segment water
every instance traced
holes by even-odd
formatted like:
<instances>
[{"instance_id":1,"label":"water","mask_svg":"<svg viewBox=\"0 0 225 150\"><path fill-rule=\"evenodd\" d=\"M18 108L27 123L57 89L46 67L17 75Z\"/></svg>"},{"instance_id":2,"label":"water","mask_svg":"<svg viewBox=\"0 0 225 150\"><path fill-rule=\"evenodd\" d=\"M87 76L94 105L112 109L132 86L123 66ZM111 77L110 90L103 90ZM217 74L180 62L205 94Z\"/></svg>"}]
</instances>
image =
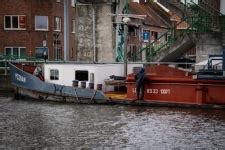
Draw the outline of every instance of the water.
<instances>
[{"instance_id":1,"label":"water","mask_svg":"<svg viewBox=\"0 0 225 150\"><path fill-rule=\"evenodd\" d=\"M175 108L121 106L116 105L112 106L98 105L82 105L47 102L18 100L14 100L10 97L0 97L0 148L31 148L35 147L44 148L51 148L55 147L62 148L76 148L74 147L85 148L102 149L104 148L143 149L194 148L225 148L225 119L224 110Z\"/></svg>"}]
</instances>

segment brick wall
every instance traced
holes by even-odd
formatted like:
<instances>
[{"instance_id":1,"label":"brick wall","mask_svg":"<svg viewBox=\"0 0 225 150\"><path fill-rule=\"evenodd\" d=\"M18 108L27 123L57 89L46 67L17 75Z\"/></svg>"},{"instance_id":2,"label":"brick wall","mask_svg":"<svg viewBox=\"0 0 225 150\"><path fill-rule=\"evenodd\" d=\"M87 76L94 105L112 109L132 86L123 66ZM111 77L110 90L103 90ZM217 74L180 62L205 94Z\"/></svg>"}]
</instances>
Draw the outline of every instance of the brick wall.
<instances>
[{"instance_id":1,"label":"brick wall","mask_svg":"<svg viewBox=\"0 0 225 150\"><path fill-rule=\"evenodd\" d=\"M54 34L59 33L58 41L60 41L57 46L58 47L62 48L62 54L64 48L64 35L63 31L64 27L64 9L63 0L59 3L54 0L1 0L0 7L0 54L4 54L4 48L8 46L13 47L27 47L27 56L35 56L35 47L42 47L43 41L47 36L47 46L49 49L49 59L55 59L54 45L54 41L55 37ZM4 30L4 15L26 15L26 30ZM48 31L35 31L35 15L48 16ZM62 23L62 31L58 32L54 31L54 20L55 16L61 17ZM71 31L72 27L70 27L70 44L69 50L75 49L75 35ZM75 17L74 10L69 0L69 25L72 26L71 21L74 15ZM74 56L70 58L75 58Z\"/></svg>"}]
</instances>

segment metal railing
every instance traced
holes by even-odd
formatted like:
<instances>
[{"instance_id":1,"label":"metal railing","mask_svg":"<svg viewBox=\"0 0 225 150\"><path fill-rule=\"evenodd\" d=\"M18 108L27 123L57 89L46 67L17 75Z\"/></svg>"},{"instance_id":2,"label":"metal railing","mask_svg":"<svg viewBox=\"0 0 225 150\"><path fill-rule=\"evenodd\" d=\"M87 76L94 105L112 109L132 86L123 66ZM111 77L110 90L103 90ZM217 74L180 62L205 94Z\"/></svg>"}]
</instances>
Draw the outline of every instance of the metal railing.
<instances>
[{"instance_id":1,"label":"metal railing","mask_svg":"<svg viewBox=\"0 0 225 150\"><path fill-rule=\"evenodd\" d=\"M9 68L8 64L11 62L12 63L21 63L23 64L36 66L37 64L50 63L66 63L63 61L56 61L46 60L46 61L42 59L36 59L32 60L24 59L10 59L12 60L8 59L9 60L3 59L5 60L0 60L0 75L8 75L9 73ZM71 62L66 62L69 63Z\"/></svg>"},{"instance_id":2,"label":"metal railing","mask_svg":"<svg viewBox=\"0 0 225 150\"><path fill-rule=\"evenodd\" d=\"M187 17L185 18L169 30L163 34L155 40L145 47L141 49L134 55L129 59L132 60L139 60L141 59L141 55L144 51L146 57L145 60L141 60L144 61L151 61L151 57L155 56L161 49L166 48L172 45L179 37L183 36L188 33L195 32L211 32L212 30L213 25L212 24L212 18L213 17L209 16L193 17L195 16L191 17Z\"/></svg>"},{"instance_id":3,"label":"metal railing","mask_svg":"<svg viewBox=\"0 0 225 150\"><path fill-rule=\"evenodd\" d=\"M11 63L22 63L22 64L35 66L39 64L46 64L44 63L52 64L50 63L59 64L89 64L91 63L79 62L69 61L65 62L61 61L28 61L22 60L24 61L18 60L0 60L0 75L3 75L8 76L10 72L10 70L8 65L11 61ZM186 62L180 63L182 62L146 62L140 61L138 62L127 62L127 65L132 64L142 64L146 66L149 65L168 65L176 67L180 67L187 70L191 71L192 67L194 64L195 63ZM109 64L113 64L123 64L123 62L113 62ZM106 64L106 63L94 63L97 64ZM110 63L107 63L108 64Z\"/></svg>"},{"instance_id":4,"label":"metal railing","mask_svg":"<svg viewBox=\"0 0 225 150\"><path fill-rule=\"evenodd\" d=\"M24 56L12 55L0 55L0 60L14 60L29 61L41 61L45 59L42 58L38 58L29 56L28 58L28 56Z\"/></svg>"}]
</instances>

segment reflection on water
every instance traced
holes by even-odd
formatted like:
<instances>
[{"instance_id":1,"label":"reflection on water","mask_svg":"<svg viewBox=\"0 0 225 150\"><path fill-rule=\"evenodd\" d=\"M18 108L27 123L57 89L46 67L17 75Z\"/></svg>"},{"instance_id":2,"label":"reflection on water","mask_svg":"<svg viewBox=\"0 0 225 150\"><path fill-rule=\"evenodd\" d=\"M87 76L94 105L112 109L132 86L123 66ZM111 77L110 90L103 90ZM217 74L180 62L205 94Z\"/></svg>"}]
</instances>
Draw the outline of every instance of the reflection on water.
<instances>
[{"instance_id":1,"label":"reflection on water","mask_svg":"<svg viewBox=\"0 0 225 150\"><path fill-rule=\"evenodd\" d=\"M225 119L224 110L200 109L169 108L157 107L141 107L127 106L83 105L30 101L25 101L11 100L11 98L1 97L0 102L0 148L15 147L69 147L102 148L102 147L147 149L152 148L214 148L218 147L221 148L225 147Z\"/></svg>"}]
</instances>

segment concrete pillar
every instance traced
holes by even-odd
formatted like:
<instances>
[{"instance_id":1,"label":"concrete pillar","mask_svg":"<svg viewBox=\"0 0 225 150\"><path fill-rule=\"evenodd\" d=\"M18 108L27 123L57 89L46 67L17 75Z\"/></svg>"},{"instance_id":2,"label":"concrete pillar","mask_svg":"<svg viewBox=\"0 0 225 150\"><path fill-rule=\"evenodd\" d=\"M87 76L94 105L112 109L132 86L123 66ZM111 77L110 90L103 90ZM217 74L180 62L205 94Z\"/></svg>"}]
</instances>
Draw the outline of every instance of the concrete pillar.
<instances>
[{"instance_id":1,"label":"concrete pillar","mask_svg":"<svg viewBox=\"0 0 225 150\"><path fill-rule=\"evenodd\" d=\"M113 62L115 61L114 56L113 43L112 36L113 30L112 17L108 14L112 13L111 9L112 5L109 3L105 3L97 6L96 15L96 57L98 58L96 58L98 62L104 62L106 63Z\"/></svg>"},{"instance_id":2,"label":"concrete pillar","mask_svg":"<svg viewBox=\"0 0 225 150\"><path fill-rule=\"evenodd\" d=\"M103 63L106 62L111 62L115 61L113 56L114 52L112 45L112 36L113 29L112 18L109 14L113 13L111 11L111 3L100 3L98 4L88 4L84 5L80 4L81 5L76 5L77 10L77 14L76 18L77 22L77 27L76 25L77 30L76 34L77 38L76 40L77 44L77 60L83 62L99 62Z\"/></svg>"}]
</instances>

